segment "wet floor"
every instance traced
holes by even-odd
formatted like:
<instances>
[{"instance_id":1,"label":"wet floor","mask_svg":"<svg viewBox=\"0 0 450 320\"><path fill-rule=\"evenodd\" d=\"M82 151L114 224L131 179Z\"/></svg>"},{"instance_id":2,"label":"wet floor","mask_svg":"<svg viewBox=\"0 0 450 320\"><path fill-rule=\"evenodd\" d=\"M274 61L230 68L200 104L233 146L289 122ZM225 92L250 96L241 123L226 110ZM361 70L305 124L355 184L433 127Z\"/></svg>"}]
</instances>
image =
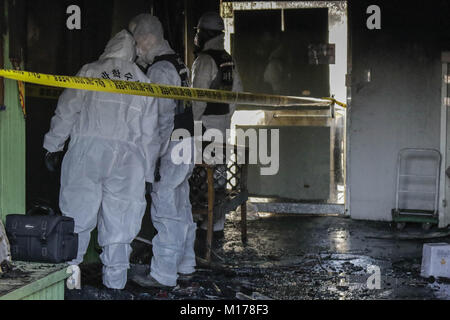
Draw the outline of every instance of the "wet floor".
<instances>
[{"instance_id":1,"label":"wet floor","mask_svg":"<svg viewBox=\"0 0 450 320\"><path fill-rule=\"evenodd\" d=\"M341 217L315 217L275 215L255 216L248 223L248 242L244 245L240 239L239 219L233 213L228 219L224 233L217 235L214 245L214 263L212 267L199 266L196 274L190 279L180 280L177 287L169 290L153 289L145 289L129 281L124 291L118 292L101 288L101 267L92 265L83 267L83 291L67 291L66 299L137 299L252 299L269 298L283 300L338 299L450 299L450 285L446 279L425 279L420 277L421 258L423 244L433 242L450 242L450 238L442 231L443 237L428 239L420 239L424 236L440 235L439 230L424 231L418 226L407 226L405 230L399 231L391 227L389 223L357 221ZM149 260L150 248L140 247L141 258L134 256L132 262L143 263ZM196 248L199 255L203 254L204 233L199 233Z\"/></svg>"}]
</instances>

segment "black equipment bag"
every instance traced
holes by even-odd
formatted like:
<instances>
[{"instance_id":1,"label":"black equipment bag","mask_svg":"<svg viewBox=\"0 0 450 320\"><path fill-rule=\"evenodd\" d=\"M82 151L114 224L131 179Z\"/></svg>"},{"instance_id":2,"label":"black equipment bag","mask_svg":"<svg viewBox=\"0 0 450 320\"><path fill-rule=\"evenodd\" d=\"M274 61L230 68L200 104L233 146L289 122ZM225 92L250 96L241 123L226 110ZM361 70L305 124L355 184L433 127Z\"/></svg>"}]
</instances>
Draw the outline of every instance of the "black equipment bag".
<instances>
[{"instance_id":1,"label":"black equipment bag","mask_svg":"<svg viewBox=\"0 0 450 320\"><path fill-rule=\"evenodd\" d=\"M71 217L56 216L51 208L43 206L36 206L25 215L8 215L6 218L6 224L5 229L10 243L12 259L15 260L29 262L54 263L61 263L70 261L76 258L78 249L78 234L74 233L74 221ZM38 211L47 213L47 215L35 215Z\"/></svg>"}]
</instances>

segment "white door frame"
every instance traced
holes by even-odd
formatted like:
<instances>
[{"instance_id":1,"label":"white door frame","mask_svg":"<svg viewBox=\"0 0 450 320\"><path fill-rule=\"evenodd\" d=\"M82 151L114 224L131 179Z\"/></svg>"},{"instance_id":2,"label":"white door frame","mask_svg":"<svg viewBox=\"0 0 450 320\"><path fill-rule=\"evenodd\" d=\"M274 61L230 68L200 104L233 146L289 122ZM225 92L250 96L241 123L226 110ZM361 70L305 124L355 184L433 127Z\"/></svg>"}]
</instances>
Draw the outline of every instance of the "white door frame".
<instances>
[{"instance_id":1,"label":"white door frame","mask_svg":"<svg viewBox=\"0 0 450 320\"><path fill-rule=\"evenodd\" d=\"M450 52L443 52L441 62L442 62L441 89L441 126L440 149L442 158L440 179L439 212L439 228L446 228L450 223L450 210L449 206L450 196L450 180L445 173L447 166L450 164L447 155L450 154L450 140L448 136L449 130L448 115L449 102L447 89L448 87L448 81L450 81L448 77L448 70L450 63Z\"/></svg>"}]
</instances>

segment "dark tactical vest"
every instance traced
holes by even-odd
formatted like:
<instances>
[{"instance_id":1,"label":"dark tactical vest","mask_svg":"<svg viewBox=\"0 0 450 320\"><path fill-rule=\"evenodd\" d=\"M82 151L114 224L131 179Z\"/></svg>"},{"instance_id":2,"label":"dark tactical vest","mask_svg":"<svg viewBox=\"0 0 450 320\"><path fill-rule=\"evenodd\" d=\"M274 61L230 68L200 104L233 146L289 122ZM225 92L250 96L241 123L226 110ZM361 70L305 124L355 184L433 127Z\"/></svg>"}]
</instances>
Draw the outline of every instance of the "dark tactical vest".
<instances>
[{"instance_id":1,"label":"dark tactical vest","mask_svg":"<svg viewBox=\"0 0 450 320\"><path fill-rule=\"evenodd\" d=\"M207 50L202 52L203 53L211 56L214 60L218 68L218 72L216 77L211 84L210 89L228 91L232 91L233 83L233 77L234 63L232 58L226 51L222 50ZM229 114L230 110L229 104L221 103L208 103L205 111L203 115L207 116L210 115L225 115Z\"/></svg>"},{"instance_id":2,"label":"dark tactical vest","mask_svg":"<svg viewBox=\"0 0 450 320\"><path fill-rule=\"evenodd\" d=\"M192 137L194 134L194 124L192 108L192 101L187 101L177 100L177 104L175 113L174 124L174 131L178 129L185 129L189 131ZM166 55L162 55L155 58L153 64L162 61L167 61L171 63L175 68L181 80L181 86L190 88L189 74L186 66L178 54L170 54Z\"/></svg>"}]
</instances>

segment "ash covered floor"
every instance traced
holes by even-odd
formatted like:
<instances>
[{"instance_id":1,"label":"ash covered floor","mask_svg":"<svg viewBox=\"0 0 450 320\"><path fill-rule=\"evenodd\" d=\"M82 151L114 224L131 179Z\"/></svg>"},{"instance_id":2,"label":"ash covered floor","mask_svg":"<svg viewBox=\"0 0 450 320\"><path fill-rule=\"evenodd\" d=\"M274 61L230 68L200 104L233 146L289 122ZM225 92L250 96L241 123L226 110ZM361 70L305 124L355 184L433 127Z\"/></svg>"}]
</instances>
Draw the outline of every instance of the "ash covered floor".
<instances>
[{"instance_id":1,"label":"ash covered floor","mask_svg":"<svg viewBox=\"0 0 450 320\"><path fill-rule=\"evenodd\" d=\"M450 283L445 279L426 279L419 277L423 243L438 242L450 242L449 232L440 230L423 231L419 225L408 225L405 230L399 231L391 227L389 223L357 221L342 217L308 217L302 216L268 215L248 221L248 242L245 246L240 239L239 219L236 214L231 214L227 222L224 234L216 239L214 245L214 263L212 267L199 266L195 275L189 280L180 281L176 288L169 290L143 288L129 281L125 289L119 292L106 289L101 285L101 265L89 265L82 268L82 290L74 291L66 290L66 299L135 300L158 299L168 300L183 299L195 300L220 299L252 299L269 298L281 300L340 299L450 299ZM367 281L371 274L367 272L370 266L380 267L381 277L381 289L368 289ZM139 256L134 255L132 262L145 264L151 255L150 247L142 247L134 245ZM204 233L199 233L196 249L202 255Z\"/></svg>"}]
</instances>

